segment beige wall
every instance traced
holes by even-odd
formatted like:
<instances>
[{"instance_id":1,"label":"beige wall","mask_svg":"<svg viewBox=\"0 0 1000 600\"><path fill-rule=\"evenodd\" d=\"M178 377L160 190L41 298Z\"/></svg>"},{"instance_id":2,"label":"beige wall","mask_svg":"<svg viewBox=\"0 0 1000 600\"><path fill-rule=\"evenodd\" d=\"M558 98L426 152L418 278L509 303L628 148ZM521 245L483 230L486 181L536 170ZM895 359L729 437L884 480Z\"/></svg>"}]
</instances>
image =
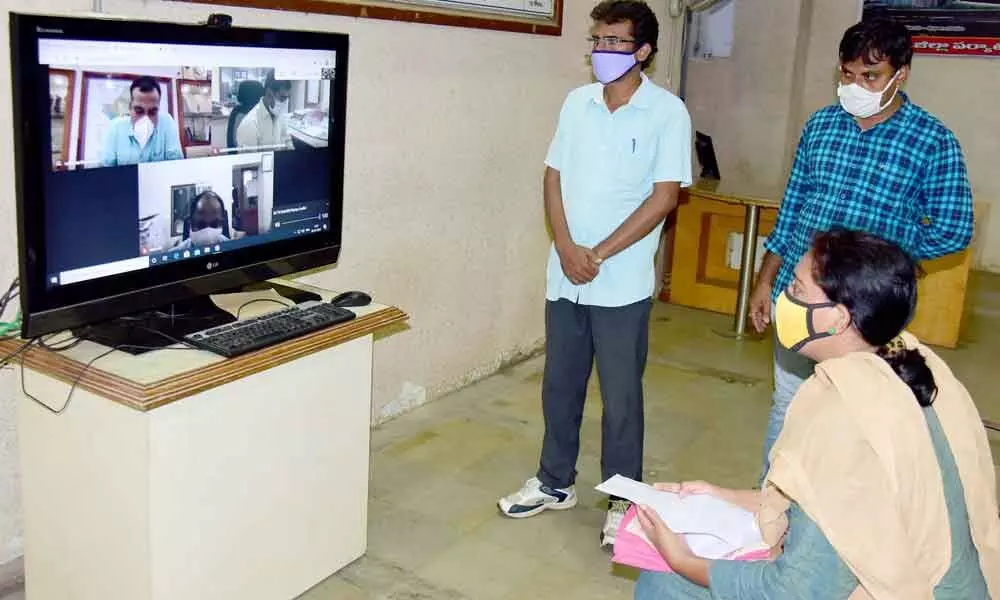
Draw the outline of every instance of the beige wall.
<instances>
[{"instance_id":1,"label":"beige wall","mask_svg":"<svg viewBox=\"0 0 1000 600\"><path fill-rule=\"evenodd\" d=\"M838 43L844 30L858 20L860 3L842 0L737 0L734 48L732 58L690 62L687 70L686 97L695 127L713 136L723 177L766 184L784 184L792 156L804 120L814 111L834 101ZM976 246L976 267L1000 272L1000 180L993 165L1000 154L1000 117L993 106L1000 93L1000 59L917 57L908 89L912 99L936 115L956 133L964 149L976 201L985 201L996 207L979 217Z\"/></svg>"},{"instance_id":2,"label":"beige wall","mask_svg":"<svg viewBox=\"0 0 1000 600\"><path fill-rule=\"evenodd\" d=\"M1000 58L922 57L915 58L908 90L912 98L938 117L956 133L966 157L975 200L989 203L989 213L977 215L978 223L976 250L976 267L1000 273L1000 171L996 168L1000 158L1000 118L997 101L1000 96Z\"/></svg>"},{"instance_id":3,"label":"beige wall","mask_svg":"<svg viewBox=\"0 0 1000 600\"><path fill-rule=\"evenodd\" d=\"M409 330L376 342L373 414L382 419L496 369L501 361L538 348L543 334L544 261L548 243L541 203L542 162L561 102L567 90L590 80L585 60L589 2L568 1L564 35L558 38L300 14L228 9L236 24L348 32L352 34L348 115L343 254L339 266L308 278L331 289L369 289L380 301L398 304L412 316ZM0 564L21 552L13 378L8 370L0 380ZM0 109L0 238L9 239L0 246L0 281L9 281L16 268L10 111ZM204 19L211 7L138 0L104 0L103 10L116 15L195 22ZM10 106L6 14L0 13L0 105ZM53 0L45 11L81 13L91 8L87 0ZM3 7L17 11L41 10L37 1L7 0ZM656 73L654 79L665 84L665 75Z\"/></svg>"},{"instance_id":4,"label":"beige wall","mask_svg":"<svg viewBox=\"0 0 1000 600\"><path fill-rule=\"evenodd\" d=\"M789 111L800 14L800 0L738 0L735 7L737 24L731 59L689 60L685 83L685 97L695 128L712 136L719 162L720 171L723 178L766 183L783 179L783 158L790 115Z\"/></svg>"}]
</instances>

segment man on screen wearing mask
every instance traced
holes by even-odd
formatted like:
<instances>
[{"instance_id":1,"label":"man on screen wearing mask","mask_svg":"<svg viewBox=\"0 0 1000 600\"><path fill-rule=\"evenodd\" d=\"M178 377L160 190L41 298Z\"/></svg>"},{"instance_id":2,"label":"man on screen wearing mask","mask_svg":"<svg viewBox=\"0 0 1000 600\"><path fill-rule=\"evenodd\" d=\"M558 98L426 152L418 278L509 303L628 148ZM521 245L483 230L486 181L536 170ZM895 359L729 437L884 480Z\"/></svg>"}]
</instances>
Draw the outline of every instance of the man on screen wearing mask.
<instances>
[{"instance_id":1,"label":"man on screen wearing mask","mask_svg":"<svg viewBox=\"0 0 1000 600\"><path fill-rule=\"evenodd\" d=\"M193 199L191 203L184 238L175 248L180 249L185 249L206 247L228 241L230 233L227 213L223 200L213 191L204 191Z\"/></svg>"},{"instance_id":2,"label":"man on screen wearing mask","mask_svg":"<svg viewBox=\"0 0 1000 600\"><path fill-rule=\"evenodd\" d=\"M177 125L169 113L160 110L162 93L159 83L151 77L143 76L134 80L130 87L129 114L113 120L104 142L101 159L102 166L116 166L179 159L183 158Z\"/></svg>"},{"instance_id":3,"label":"man on screen wearing mask","mask_svg":"<svg viewBox=\"0 0 1000 600\"><path fill-rule=\"evenodd\" d=\"M242 120L237 130L236 140L239 148L258 149L277 149L281 147L292 149L291 139L288 129L287 119L292 82L284 80L276 80L273 69L266 77L264 94L258 103Z\"/></svg>"},{"instance_id":4,"label":"man on screen wearing mask","mask_svg":"<svg viewBox=\"0 0 1000 600\"><path fill-rule=\"evenodd\" d=\"M642 480L644 417L642 381L648 347L648 330L654 281L654 260L664 219L677 205L680 187L691 184L691 121L682 101L644 76L657 49L658 21L646 2L631 0L605 0L592 9L591 62L597 82L572 90L564 101L555 134L548 151L543 185L545 210L554 236L547 267L546 320L546 361L541 391L545 428L539 468L521 489L499 500L499 509L510 518L530 517L548 509L569 509L576 504L575 484L581 422L592 365L596 357L603 404L602 431L602 480L617 474ZM612 544L628 503L612 498L601 537L602 546Z\"/></svg>"},{"instance_id":5,"label":"man on screen wearing mask","mask_svg":"<svg viewBox=\"0 0 1000 600\"><path fill-rule=\"evenodd\" d=\"M803 131L776 224L766 243L767 252L751 299L751 316L756 330L763 331L770 321L774 302L792 281L794 268L811 243L816 232L839 228L864 231L898 244L915 259L926 260L963 250L971 241L973 226L973 203L962 152L953 133L929 113L911 102L902 89L909 75L912 56L912 39L905 25L879 17L859 23L846 30L839 47L840 68L839 103L812 114ZM782 427L788 406L802 382L813 373L813 362L775 343L775 388L765 443L764 474L769 466L768 455ZM820 337L824 332L807 332Z\"/></svg>"}]
</instances>

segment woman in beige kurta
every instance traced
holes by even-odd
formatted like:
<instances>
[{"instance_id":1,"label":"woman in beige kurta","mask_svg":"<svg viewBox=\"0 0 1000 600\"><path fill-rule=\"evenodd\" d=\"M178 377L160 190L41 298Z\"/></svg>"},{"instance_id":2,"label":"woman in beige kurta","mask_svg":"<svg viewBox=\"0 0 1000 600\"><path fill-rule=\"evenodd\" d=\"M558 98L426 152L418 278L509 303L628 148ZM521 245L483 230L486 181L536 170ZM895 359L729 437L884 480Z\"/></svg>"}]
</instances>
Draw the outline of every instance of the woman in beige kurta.
<instances>
[{"instance_id":1,"label":"woman in beige kurta","mask_svg":"<svg viewBox=\"0 0 1000 600\"><path fill-rule=\"evenodd\" d=\"M662 486L685 493L712 493L755 511L765 538L775 547L774 560L759 562L711 561L694 556L681 538L668 530L654 512L640 507L639 518L647 534L676 573L642 573L636 589L637 600L665 600L675 598L779 599L972 600L1000 599L1000 537L994 465L980 417L966 390L940 358L903 331L916 305L916 267L898 246L864 233L839 231L819 234L811 251L797 267L795 280L778 302L775 318L779 342L818 361L815 374L798 391L770 457L771 465L763 491L724 489L700 482Z\"/></svg>"}]
</instances>

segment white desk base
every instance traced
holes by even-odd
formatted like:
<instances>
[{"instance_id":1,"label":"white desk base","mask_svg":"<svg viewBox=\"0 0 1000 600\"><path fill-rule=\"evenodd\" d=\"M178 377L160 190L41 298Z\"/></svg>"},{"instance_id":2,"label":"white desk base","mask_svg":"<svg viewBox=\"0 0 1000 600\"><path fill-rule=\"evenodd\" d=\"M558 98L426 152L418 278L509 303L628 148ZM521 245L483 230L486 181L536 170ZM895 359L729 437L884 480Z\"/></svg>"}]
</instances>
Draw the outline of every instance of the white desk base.
<instances>
[{"instance_id":1,"label":"white desk base","mask_svg":"<svg viewBox=\"0 0 1000 600\"><path fill-rule=\"evenodd\" d=\"M368 335L147 412L137 411L78 388L66 413L53 416L23 396L19 403L19 430L25 515L27 596L32 600L282 600L296 597L362 555L366 547L373 336ZM25 371L27 390L51 405L62 406L69 386L33 371Z\"/></svg>"}]
</instances>

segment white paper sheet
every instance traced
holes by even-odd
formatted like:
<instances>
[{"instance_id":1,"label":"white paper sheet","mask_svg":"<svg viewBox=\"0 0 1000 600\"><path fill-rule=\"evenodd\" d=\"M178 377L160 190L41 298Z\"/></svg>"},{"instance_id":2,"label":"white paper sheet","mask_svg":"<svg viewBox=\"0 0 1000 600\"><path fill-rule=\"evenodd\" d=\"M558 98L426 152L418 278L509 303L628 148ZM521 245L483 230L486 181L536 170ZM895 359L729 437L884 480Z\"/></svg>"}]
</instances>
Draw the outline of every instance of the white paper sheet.
<instances>
[{"instance_id":1,"label":"white paper sheet","mask_svg":"<svg viewBox=\"0 0 1000 600\"><path fill-rule=\"evenodd\" d=\"M723 541L728 550L719 556L737 549L764 544L753 513L710 495L690 495L682 498L677 494L657 490L651 486L616 474L607 481L597 486L597 490L607 494L628 499L634 503L651 507L658 513L668 527L676 533L688 536L689 543L693 542L705 551L713 553L721 551L724 547L711 538ZM708 557L697 550L692 546L696 554Z\"/></svg>"}]
</instances>

